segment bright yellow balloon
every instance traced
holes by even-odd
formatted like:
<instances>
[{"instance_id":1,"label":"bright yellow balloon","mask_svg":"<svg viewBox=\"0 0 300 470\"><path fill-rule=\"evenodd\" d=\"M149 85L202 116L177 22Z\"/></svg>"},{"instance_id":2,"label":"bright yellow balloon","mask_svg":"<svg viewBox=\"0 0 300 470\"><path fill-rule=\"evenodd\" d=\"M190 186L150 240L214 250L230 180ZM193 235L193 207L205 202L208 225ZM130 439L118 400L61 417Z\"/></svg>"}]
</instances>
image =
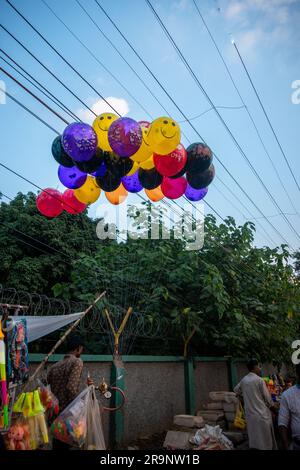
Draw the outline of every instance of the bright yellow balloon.
<instances>
[{"instance_id":1,"label":"bright yellow balloon","mask_svg":"<svg viewBox=\"0 0 300 470\"><path fill-rule=\"evenodd\" d=\"M127 199L128 192L121 183L120 185L116 190L109 192L105 192L105 195L109 202L115 205L118 205L125 201L126 197Z\"/></svg>"},{"instance_id":2,"label":"bright yellow balloon","mask_svg":"<svg viewBox=\"0 0 300 470\"><path fill-rule=\"evenodd\" d=\"M98 139L98 146L105 151L112 151L108 141L108 130L110 126L114 121L118 119L118 116L112 113L103 113L98 116L97 116L92 125L97 135Z\"/></svg>"},{"instance_id":3,"label":"bright yellow balloon","mask_svg":"<svg viewBox=\"0 0 300 470\"><path fill-rule=\"evenodd\" d=\"M148 170L154 168L155 164L154 165L153 154L150 158L145 161L139 163L139 167L145 170Z\"/></svg>"},{"instance_id":4,"label":"bright yellow balloon","mask_svg":"<svg viewBox=\"0 0 300 470\"><path fill-rule=\"evenodd\" d=\"M153 153L151 148L148 142L148 136L149 128L145 127L144 128L142 124L140 124L142 129L142 134L143 136L142 143L139 149L135 154L131 156L131 159L135 162L142 162L148 160L149 158L152 154Z\"/></svg>"},{"instance_id":5,"label":"bright yellow balloon","mask_svg":"<svg viewBox=\"0 0 300 470\"><path fill-rule=\"evenodd\" d=\"M181 133L179 124L170 117L160 117L152 122L148 132L148 142L153 152L162 155L166 155L172 152L180 143Z\"/></svg>"},{"instance_id":6,"label":"bright yellow balloon","mask_svg":"<svg viewBox=\"0 0 300 470\"><path fill-rule=\"evenodd\" d=\"M139 166L137 162L134 162L134 164L132 168L129 173L126 174L126 176L130 176L136 172L139 168Z\"/></svg>"},{"instance_id":7,"label":"bright yellow balloon","mask_svg":"<svg viewBox=\"0 0 300 470\"><path fill-rule=\"evenodd\" d=\"M99 197L101 192L100 188L96 185L95 180L96 179L91 176L87 176L86 183L85 181L84 185L79 188L74 190L74 194L77 199L81 202L87 204L91 204L95 202Z\"/></svg>"},{"instance_id":8,"label":"bright yellow balloon","mask_svg":"<svg viewBox=\"0 0 300 470\"><path fill-rule=\"evenodd\" d=\"M157 188L150 190L145 189L145 192L149 199L153 202L157 202L163 199L164 198L164 194L162 193L161 188L159 185Z\"/></svg>"}]
</instances>

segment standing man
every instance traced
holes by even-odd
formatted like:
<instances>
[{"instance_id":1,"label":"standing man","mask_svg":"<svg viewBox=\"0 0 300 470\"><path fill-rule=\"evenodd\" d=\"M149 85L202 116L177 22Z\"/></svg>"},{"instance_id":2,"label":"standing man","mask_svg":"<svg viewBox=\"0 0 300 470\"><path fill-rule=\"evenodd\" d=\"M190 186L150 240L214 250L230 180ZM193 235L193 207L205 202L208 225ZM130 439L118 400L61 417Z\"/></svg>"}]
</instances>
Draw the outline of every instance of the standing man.
<instances>
[{"instance_id":1,"label":"standing man","mask_svg":"<svg viewBox=\"0 0 300 470\"><path fill-rule=\"evenodd\" d=\"M47 379L52 391L59 401L59 408L61 413L67 406L67 405L73 401L79 393L81 379L83 367L83 363L80 357L84 348L84 342L80 336L74 335L68 340L68 352L63 359L52 366L48 372ZM53 438L53 450L66 450L70 448L70 446ZM88 378L87 385L93 384L92 379Z\"/></svg>"},{"instance_id":2,"label":"standing man","mask_svg":"<svg viewBox=\"0 0 300 470\"><path fill-rule=\"evenodd\" d=\"M296 372L297 380L297 384L289 388L282 394L280 405L278 424L284 450L289 450L289 435L291 432L292 440L292 450L300 450L300 362L296 367Z\"/></svg>"},{"instance_id":3,"label":"standing man","mask_svg":"<svg viewBox=\"0 0 300 470\"><path fill-rule=\"evenodd\" d=\"M234 389L235 393L243 398L246 418L250 449L268 450L277 449L275 437L271 410L274 406L270 394L264 381L261 377L261 369L257 360L252 359L248 362L247 367L249 372Z\"/></svg>"}]
</instances>

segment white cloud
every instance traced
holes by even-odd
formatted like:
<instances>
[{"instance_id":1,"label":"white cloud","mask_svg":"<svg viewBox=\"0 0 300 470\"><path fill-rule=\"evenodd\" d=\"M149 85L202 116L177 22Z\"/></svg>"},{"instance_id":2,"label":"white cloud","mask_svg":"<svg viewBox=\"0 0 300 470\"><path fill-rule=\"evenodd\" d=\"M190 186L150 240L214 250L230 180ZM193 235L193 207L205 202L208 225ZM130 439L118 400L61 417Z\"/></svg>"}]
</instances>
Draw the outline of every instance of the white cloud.
<instances>
[{"instance_id":1,"label":"white cloud","mask_svg":"<svg viewBox=\"0 0 300 470\"><path fill-rule=\"evenodd\" d=\"M253 51L260 42L263 39L264 35L263 31L259 29L252 29L254 30L249 30L241 33L237 36L238 42L238 46L241 51L242 54L247 54L247 55Z\"/></svg>"},{"instance_id":2,"label":"white cloud","mask_svg":"<svg viewBox=\"0 0 300 470\"><path fill-rule=\"evenodd\" d=\"M94 113L98 115L105 112L110 112L115 113L114 109L122 116L128 114L129 110L129 105L127 101L123 98L111 97L106 97L105 100L101 99L95 101L90 107ZM85 122L92 123L95 118L94 114L90 110L81 108L77 111L77 115ZM114 108L112 110L111 106Z\"/></svg>"}]
</instances>

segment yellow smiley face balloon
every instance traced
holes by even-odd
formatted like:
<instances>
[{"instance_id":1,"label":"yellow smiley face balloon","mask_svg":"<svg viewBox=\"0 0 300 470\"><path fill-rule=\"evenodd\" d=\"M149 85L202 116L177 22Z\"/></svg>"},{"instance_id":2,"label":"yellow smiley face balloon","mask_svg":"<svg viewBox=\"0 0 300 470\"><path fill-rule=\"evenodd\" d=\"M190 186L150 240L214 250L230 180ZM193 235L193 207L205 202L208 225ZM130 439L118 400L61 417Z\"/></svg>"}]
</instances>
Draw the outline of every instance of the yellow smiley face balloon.
<instances>
[{"instance_id":1,"label":"yellow smiley face balloon","mask_svg":"<svg viewBox=\"0 0 300 470\"><path fill-rule=\"evenodd\" d=\"M79 188L73 191L76 198L77 199L81 202L87 204L91 204L93 203L99 198L101 190L100 189L96 184L95 182L95 178L91 176L87 176L86 182Z\"/></svg>"},{"instance_id":2,"label":"yellow smiley face balloon","mask_svg":"<svg viewBox=\"0 0 300 470\"><path fill-rule=\"evenodd\" d=\"M162 155L166 155L172 152L177 146L180 142L181 134L180 128L178 123L169 117L160 117L152 122L148 134L148 142L153 152Z\"/></svg>"},{"instance_id":3,"label":"yellow smiley face balloon","mask_svg":"<svg viewBox=\"0 0 300 470\"><path fill-rule=\"evenodd\" d=\"M142 143L140 147L137 152L133 155L131 157L132 160L139 163L145 161L149 159L153 152L149 144L148 139L148 134L149 130L151 124L146 121L140 121L139 123L141 127L142 131Z\"/></svg>"},{"instance_id":4,"label":"yellow smiley face balloon","mask_svg":"<svg viewBox=\"0 0 300 470\"><path fill-rule=\"evenodd\" d=\"M97 135L98 139L98 146L105 151L112 151L108 141L108 130L110 126L114 121L118 119L118 116L112 113L103 113L96 117L96 118L93 123L93 128Z\"/></svg>"},{"instance_id":5,"label":"yellow smiley face balloon","mask_svg":"<svg viewBox=\"0 0 300 470\"><path fill-rule=\"evenodd\" d=\"M147 170L151 169L155 167L153 156L152 154L150 158L149 158L145 161L139 163L139 167L145 170Z\"/></svg>"}]
</instances>

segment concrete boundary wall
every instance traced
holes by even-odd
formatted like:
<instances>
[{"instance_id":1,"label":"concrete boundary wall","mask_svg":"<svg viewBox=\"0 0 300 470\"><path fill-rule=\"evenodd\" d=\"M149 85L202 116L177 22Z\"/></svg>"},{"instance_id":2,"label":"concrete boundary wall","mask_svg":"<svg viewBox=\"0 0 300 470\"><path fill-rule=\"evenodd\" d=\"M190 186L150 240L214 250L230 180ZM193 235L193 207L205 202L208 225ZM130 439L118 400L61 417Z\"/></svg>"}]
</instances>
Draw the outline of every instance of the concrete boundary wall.
<instances>
[{"instance_id":1,"label":"concrete boundary wall","mask_svg":"<svg viewBox=\"0 0 300 470\"><path fill-rule=\"evenodd\" d=\"M103 424L106 441L112 447L117 447L123 445L140 437L167 430L172 424L174 414L194 414L203 404L209 400L209 391L231 390L246 372L245 360L220 357L198 357L188 358L172 356L123 356L125 370L117 384L124 392L126 396L126 403L122 410L115 413L104 412L103 417ZM84 388L88 371L97 384L104 378L109 383L113 383L115 377L120 375L120 369L116 373L116 368L112 361L112 356L94 355L83 355L84 369L82 380L82 386ZM29 354L31 373L44 356L39 354ZM61 359L63 355L55 355L50 358L50 363Z\"/></svg>"}]
</instances>

